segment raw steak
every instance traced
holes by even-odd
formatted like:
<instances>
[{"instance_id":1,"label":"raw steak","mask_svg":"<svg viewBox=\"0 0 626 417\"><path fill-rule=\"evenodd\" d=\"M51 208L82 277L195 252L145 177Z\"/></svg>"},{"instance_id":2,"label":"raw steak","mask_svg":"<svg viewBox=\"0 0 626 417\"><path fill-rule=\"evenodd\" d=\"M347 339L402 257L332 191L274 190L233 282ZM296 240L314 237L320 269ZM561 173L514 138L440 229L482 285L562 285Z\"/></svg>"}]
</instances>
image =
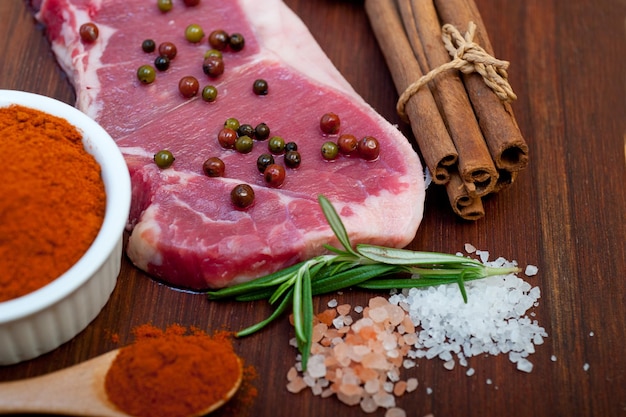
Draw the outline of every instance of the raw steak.
<instances>
[{"instance_id":1,"label":"raw steak","mask_svg":"<svg viewBox=\"0 0 626 417\"><path fill-rule=\"evenodd\" d=\"M36 17L44 24L55 55L76 89L78 107L103 125L119 145L126 158L134 187L126 253L134 264L156 278L178 287L194 289L218 288L261 276L323 252L323 243L336 243L316 200L320 193L328 197L338 210L354 242L363 242L400 247L412 241L421 220L424 200L423 174L419 160L406 138L362 100L329 61L301 21L280 0L203 1L194 8L175 0L173 10L164 14L157 9L156 0L42 0ZM255 164L259 154L267 152L267 142L257 141L249 155L221 148L216 136L229 116L254 126L265 121L273 134L297 143L303 160L298 169L287 168L287 178L280 188L267 187ZM374 161L342 156L333 161L324 160L320 153L321 144L330 139L321 132L318 121L325 112L334 112L341 117L341 133L376 137L381 145L380 157ZM206 35L199 45L185 41L184 30L191 23L199 24L206 34L216 29L242 33L246 41L243 51L224 51L225 73L213 80L202 72L203 55L209 48ZM179 51L166 72L159 72L155 82L145 86L136 79L137 67L152 63L157 55L143 52L140 45L146 38L173 42ZM220 94L215 102L183 98L177 89L180 78L193 74L202 85L215 84ZM229 191L238 183L249 183L256 192L255 204L244 211L232 208ZM202 173L202 164L209 156L218 156L227 164L224 178L210 178ZM78 34L80 25L91 20L97 24L100 36L93 44L82 43ZM171 168L159 169L152 160L155 152L168 148L176 158ZM253 94L253 81L260 78L267 80L270 92L265 96ZM275 158L282 165L282 155Z\"/></svg>"}]
</instances>

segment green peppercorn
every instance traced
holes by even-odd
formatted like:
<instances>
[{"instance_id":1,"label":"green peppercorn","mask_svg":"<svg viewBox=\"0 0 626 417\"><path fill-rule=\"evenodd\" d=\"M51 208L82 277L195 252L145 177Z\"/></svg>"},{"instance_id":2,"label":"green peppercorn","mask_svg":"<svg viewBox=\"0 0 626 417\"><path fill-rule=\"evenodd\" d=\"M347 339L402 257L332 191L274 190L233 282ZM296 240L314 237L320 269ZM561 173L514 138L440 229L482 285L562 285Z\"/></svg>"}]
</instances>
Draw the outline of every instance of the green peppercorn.
<instances>
[{"instance_id":1,"label":"green peppercorn","mask_svg":"<svg viewBox=\"0 0 626 417\"><path fill-rule=\"evenodd\" d=\"M212 177L223 177L225 170L225 164L220 158L216 157L209 157L203 164L203 171L207 176Z\"/></svg>"},{"instance_id":2,"label":"green peppercorn","mask_svg":"<svg viewBox=\"0 0 626 417\"><path fill-rule=\"evenodd\" d=\"M255 138L258 140L262 141L268 139L270 134L270 129L266 123L259 123L255 128Z\"/></svg>"},{"instance_id":3,"label":"green peppercorn","mask_svg":"<svg viewBox=\"0 0 626 417\"><path fill-rule=\"evenodd\" d=\"M202 96L203 100L208 102L212 102L216 100L218 95L218 91L216 87L212 85L208 85L203 88L202 92Z\"/></svg>"},{"instance_id":4,"label":"green peppercorn","mask_svg":"<svg viewBox=\"0 0 626 417\"><path fill-rule=\"evenodd\" d=\"M235 132L239 129L240 123L237 118L228 118L224 123L224 127L227 128L234 130Z\"/></svg>"},{"instance_id":5,"label":"green peppercorn","mask_svg":"<svg viewBox=\"0 0 626 417\"><path fill-rule=\"evenodd\" d=\"M137 77L141 83L146 84L148 84L153 83L156 77L156 70L150 65L143 65L138 68L137 73Z\"/></svg>"},{"instance_id":6,"label":"green peppercorn","mask_svg":"<svg viewBox=\"0 0 626 417\"><path fill-rule=\"evenodd\" d=\"M229 44L231 50L235 51L236 52L240 51L244 48L245 42L245 40L242 34L238 33L234 33L230 35L228 44Z\"/></svg>"},{"instance_id":7,"label":"green peppercorn","mask_svg":"<svg viewBox=\"0 0 626 417\"><path fill-rule=\"evenodd\" d=\"M254 191L250 185L246 184L237 184L232 190L230 195L231 201L235 207L242 209L248 208L253 204L255 199L255 195Z\"/></svg>"},{"instance_id":8,"label":"green peppercorn","mask_svg":"<svg viewBox=\"0 0 626 417\"><path fill-rule=\"evenodd\" d=\"M254 94L259 95L267 95L268 93L268 82L262 79L258 79L254 81L253 86L253 90Z\"/></svg>"},{"instance_id":9,"label":"green peppercorn","mask_svg":"<svg viewBox=\"0 0 626 417\"><path fill-rule=\"evenodd\" d=\"M274 158L271 154L263 153L257 159L257 167L259 171L259 172L264 173L267 167L275 162Z\"/></svg>"},{"instance_id":10,"label":"green peppercorn","mask_svg":"<svg viewBox=\"0 0 626 417\"><path fill-rule=\"evenodd\" d=\"M338 147L336 143L331 141L327 141L322 145L321 150L322 157L327 160L333 160L337 158L339 151Z\"/></svg>"},{"instance_id":11,"label":"green peppercorn","mask_svg":"<svg viewBox=\"0 0 626 417\"><path fill-rule=\"evenodd\" d=\"M203 62L202 69L205 74L211 77L217 77L224 73L224 63L223 59L219 58L216 56L210 56L205 58Z\"/></svg>"},{"instance_id":12,"label":"green peppercorn","mask_svg":"<svg viewBox=\"0 0 626 417\"><path fill-rule=\"evenodd\" d=\"M183 97L188 98L194 97L198 93L199 87L199 82L195 77L191 76L185 76L180 79L179 84L179 90Z\"/></svg>"},{"instance_id":13,"label":"green peppercorn","mask_svg":"<svg viewBox=\"0 0 626 417\"><path fill-rule=\"evenodd\" d=\"M210 49L205 52L204 57L205 59L211 57L216 57L220 59L223 59L223 55L222 52L216 49Z\"/></svg>"},{"instance_id":14,"label":"green peppercorn","mask_svg":"<svg viewBox=\"0 0 626 417\"><path fill-rule=\"evenodd\" d=\"M173 3L172 0L157 0L157 6L160 11L166 13L164 12L169 12L172 8L173 7Z\"/></svg>"},{"instance_id":15,"label":"green peppercorn","mask_svg":"<svg viewBox=\"0 0 626 417\"><path fill-rule=\"evenodd\" d=\"M156 44L154 40L150 39L145 39L142 43L142 50L147 53L153 53L156 48Z\"/></svg>"},{"instance_id":16,"label":"green peppercorn","mask_svg":"<svg viewBox=\"0 0 626 417\"><path fill-rule=\"evenodd\" d=\"M269 139L268 144L268 149L271 153L276 155L280 154L284 152L285 142L283 138L279 136L274 136Z\"/></svg>"},{"instance_id":17,"label":"green peppercorn","mask_svg":"<svg viewBox=\"0 0 626 417\"><path fill-rule=\"evenodd\" d=\"M197 43L201 41L204 36L204 32L201 26L197 24L194 23L187 26L185 30L185 37L189 42L193 43Z\"/></svg>"},{"instance_id":18,"label":"green peppercorn","mask_svg":"<svg viewBox=\"0 0 626 417\"><path fill-rule=\"evenodd\" d=\"M229 42L229 37L227 33L223 30L214 30L209 34L208 41L210 46L215 49L222 51L228 46Z\"/></svg>"},{"instance_id":19,"label":"green peppercorn","mask_svg":"<svg viewBox=\"0 0 626 417\"><path fill-rule=\"evenodd\" d=\"M96 41L98 37L99 33L98 27L92 22L88 22L81 25L79 29L79 34L83 42L88 43L92 43Z\"/></svg>"},{"instance_id":20,"label":"green peppercorn","mask_svg":"<svg viewBox=\"0 0 626 417\"><path fill-rule=\"evenodd\" d=\"M158 56L157 58L156 56L154 63L157 70L162 71L166 71L169 67L170 63L170 59L166 56Z\"/></svg>"},{"instance_id":21,"label":"green peppercorn","mask_svg":"<svg viewBox=\"0 0 626 417\"><path fill-rule=\"evenodd\" d=\"M245 136L254 137L255 133L255 129L249 124L241 124L237 130L237 134L240 136Z\"/></svg>"},{"instance_id":22,"label":"green peppercorn","mask_svg":"<svg viewBox=\"0 0 626 417\"><path fill-rule=\"evenodd\" d=\"M162 169L165 169L171 166L175 160L175 159L172 153L168 150L159 150L154 156L154 160L157 166Z\"/></svg>"},{"instance_id":23,"label":"green peppercorn","mask_svg":"<svg viewBox=\"0 0 626 417\"><path fill-rule=\"evenodd\" d=\"M239 136L235 142L235 149L240 153L246 154L251 152L253 148L253 139L246 135L242 136Z\"/></svg>"},{"instance_id":24,"label":"green peppercorn","mask_svg":"<svg viewBox=\"0 0 626 417\"><path fill-rule=\"evenodd\" d=\"M301 162L301 156L299 152L295 150L290 150L285 152L284 159L285 165L291 168L296 168L300 166Z\"/></svg>"}]
</instances>

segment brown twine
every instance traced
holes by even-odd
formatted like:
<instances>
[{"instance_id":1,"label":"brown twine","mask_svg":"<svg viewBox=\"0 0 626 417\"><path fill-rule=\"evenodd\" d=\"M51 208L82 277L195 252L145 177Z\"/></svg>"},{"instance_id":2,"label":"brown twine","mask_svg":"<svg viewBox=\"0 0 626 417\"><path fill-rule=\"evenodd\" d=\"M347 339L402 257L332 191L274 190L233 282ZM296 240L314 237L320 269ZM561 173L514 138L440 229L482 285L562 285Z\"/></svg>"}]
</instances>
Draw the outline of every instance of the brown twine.
<instances>
[{"instance_id":1,"label":"brown twine","mask_svg":"<svg viewBox=\"0 0 626 417\"><path fill-rule=\"evenodd\" d=\"M466 74L476 72L481 75L484 81L502 101L512 101L517 98L508 81L507 69L509 65L508 61L499 60L488 54L483 48L473 41L476 30L475 22L469 22L468 29L464 37L452 24L445 24L442 28L442 38L445 48L453 59L449 62L442 65L430 71L408 87L401 95L397 104L397 112L406 121L407 117L405 110L405 105L416 92L441 73L455 68Z\"/></svg>"}]
</instances>

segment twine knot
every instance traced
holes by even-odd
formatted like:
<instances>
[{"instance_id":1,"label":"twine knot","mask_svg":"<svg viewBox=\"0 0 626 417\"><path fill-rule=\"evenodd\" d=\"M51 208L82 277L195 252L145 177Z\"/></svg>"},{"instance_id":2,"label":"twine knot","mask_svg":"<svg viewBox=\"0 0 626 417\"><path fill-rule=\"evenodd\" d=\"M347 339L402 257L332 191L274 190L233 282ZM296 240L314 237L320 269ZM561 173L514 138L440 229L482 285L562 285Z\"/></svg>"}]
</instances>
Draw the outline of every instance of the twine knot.
<instances>
[{"instance_id":1,"label":"twine knot","mask_svg":"<svg viewBox=\"0 0 626 417\"><path fill-rule=\"evenodd\" d=\"M481 75L486 85L491 88L502 101L510 102L517 98L509 83L507 69L510 62L497 59L489 54L479 45L473 41L477 26L474 22L469 22L467 31L464 37L452 24L445 24L442 28L442 39L445 47L452 58L450 62L443 64L424 75L406 89L401 95L397 104L397 110L400 116L406 121L407 117L404 108L409 99L421 88L440 74L451 69L456 69L466 74L475 72Z\"/></svg>"}]
</instances>

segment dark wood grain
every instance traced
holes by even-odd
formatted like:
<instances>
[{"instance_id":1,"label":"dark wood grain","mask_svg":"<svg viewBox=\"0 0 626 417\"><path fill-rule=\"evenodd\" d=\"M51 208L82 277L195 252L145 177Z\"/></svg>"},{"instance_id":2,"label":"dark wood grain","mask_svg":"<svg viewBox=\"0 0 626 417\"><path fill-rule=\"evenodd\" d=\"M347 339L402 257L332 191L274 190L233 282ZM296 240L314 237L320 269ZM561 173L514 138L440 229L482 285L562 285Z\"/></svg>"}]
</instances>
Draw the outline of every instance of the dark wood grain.
<instances>
[{"instance_id":1,"label":"dark wood grain","mask_svg":"<svg viewBox=\"0 0 626 417\"><path fill-rule=\"evenodd\" d=\"M551 416L626 416L626 321L623 310L626 305L625 161L626 109L626 50L625 33L626 3L622 0L568 0L477 0L497 56L512 62L509 78L519 98L513 105L517 120L530 148L530 165L511 188L485 201L486 217L476 222L464 222L453 215L442 187L428 189L424 220L410 248L457 253L467 241L493 254L539 266L540 273L529 282L540 287L543 295L534 313L550 335L531 358L535 365L532 374L518 372L505 355L469 359L477 374L467 377L462 366L447 372L439 360L423 361L406 375L419 377L420 389L397 400L410 416ZM49 354L17 365L0 367L0 380L10 380L38 375L68 366L132 341L132 327L149 322L161 327L175 322L213 330L225 326L236 330L266 316L269 310L264 303L208 303L203 295L177 291L151 280L124 260L118 286L100 315L77 337ZM394 109L397 95L360 1L312 0L285 0L304 21L331 59L360 94L391 122L400 123ZM320 399L307 392L292 396L285 390L286 372L295 360L296 351L287 345L293 331L285 318L258 335L236 341L237 351L259 371L255 385L260 393L251 406L237 409L238 416L361 416L360 409L344 406L334 399ZM1 0L0 5L0 87L42 93L73 104L74 92L54 59L43 33L22 0ZM346 290L340 300L363 305L373 293ZM316 310L323 309L330 296L316 299ZM119 334L120 344L114 343L111 334ZM233 408L215 414L233 415ZM3 155L3 163L10 163L10 155Z\"/></svg>"}]
</instances>

